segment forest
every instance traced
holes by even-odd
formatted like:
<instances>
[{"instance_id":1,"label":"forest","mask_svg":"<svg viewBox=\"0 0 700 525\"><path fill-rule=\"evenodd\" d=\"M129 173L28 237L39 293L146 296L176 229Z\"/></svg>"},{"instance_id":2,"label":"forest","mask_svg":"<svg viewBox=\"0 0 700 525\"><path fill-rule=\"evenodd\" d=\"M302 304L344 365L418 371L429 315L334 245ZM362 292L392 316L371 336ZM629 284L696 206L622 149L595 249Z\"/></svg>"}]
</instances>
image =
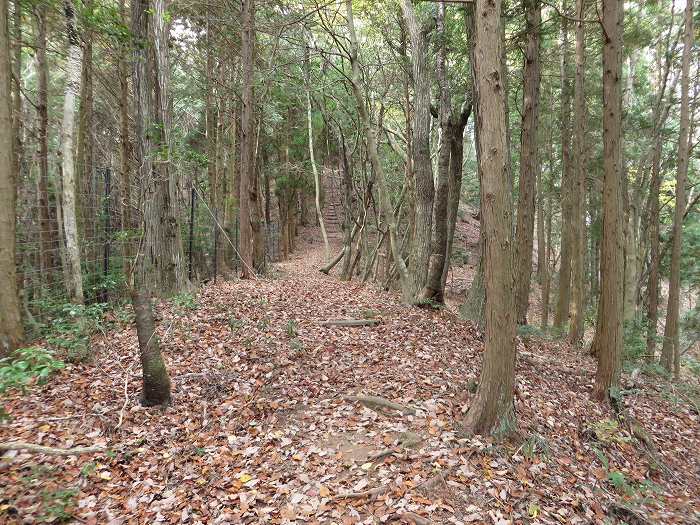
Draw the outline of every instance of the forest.
<instances>
[{"instance_id":1,"label":"forest","mask_svg":"<svg viewBox=\"0 0 700 525\"><path fill-rule=\"evenodd\" d=\"M0 522L107 524L298 524L653 525L700 524L700 10L688 0L0 0Z\"/></svg>"}]
</instances>

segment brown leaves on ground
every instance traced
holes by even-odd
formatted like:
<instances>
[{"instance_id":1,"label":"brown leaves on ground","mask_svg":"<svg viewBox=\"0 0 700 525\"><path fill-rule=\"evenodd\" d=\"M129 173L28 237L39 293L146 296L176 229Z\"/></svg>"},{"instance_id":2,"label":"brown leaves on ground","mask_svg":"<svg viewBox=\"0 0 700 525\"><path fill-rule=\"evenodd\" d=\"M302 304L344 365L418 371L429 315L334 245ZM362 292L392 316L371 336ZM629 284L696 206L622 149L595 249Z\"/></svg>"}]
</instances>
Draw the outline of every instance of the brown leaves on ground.
<instances>
[{"instance_id":1,"label":"brown leaves on ground","mask_svg":"<svg viewBox=\"0 0 700 525\"><path fill-rule=\"evenodd\" d=\"M2 400L13 419L0 428L1 441L19 440L57 447L103 444L111 450L107 454L55 457L10 450L0 460L0 515L3 522L76 521L83 523L452 523L456 524L563 523L615 523L624 507L650 523L689 523L698 518L700 477L698 416L691 406L666 393L670 387L650 378L625 399L630 411L650 434L666 467L662 469L605 409L589 400L595 363L565 346L550 343L519 348L534 357L518 361L516 406L521 440L501 445L480 437L461 438L458 423L471 400L467 385L478 378L481 344L478 332L449 311L428 311L401 305L396 295L321 275L316 269L323 249L306 244L289 261L276 266L273 278L212 283L199 292L196 310L165 304L158 306L159 332L173 385L173 404L165 410L139 407L140 383L136 335L130 326L92 342L96 357L91 364L70 366L44 386ZM414 415L369 408L345 398L354 395L375 395L418 409ZM323 327L321 320L345 318L381 317L377 327Z\"/></svg>"}]
</instances>

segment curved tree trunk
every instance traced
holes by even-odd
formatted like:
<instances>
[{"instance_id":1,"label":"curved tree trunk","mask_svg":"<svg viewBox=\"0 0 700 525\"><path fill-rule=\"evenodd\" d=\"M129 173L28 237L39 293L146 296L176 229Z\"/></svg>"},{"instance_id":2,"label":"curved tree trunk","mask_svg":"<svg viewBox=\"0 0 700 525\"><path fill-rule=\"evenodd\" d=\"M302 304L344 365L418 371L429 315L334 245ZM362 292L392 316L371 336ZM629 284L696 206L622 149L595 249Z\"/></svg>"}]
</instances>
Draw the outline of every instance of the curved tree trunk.
<instances>
[{"instance_id":1,"label":"curved tree trunk","mask_svg":"<svg viewBox=\"0 0 700 525\"><path fill-rule=\"evenodd\" d=\"M143 388L141 398L141 404L147 407L159 405L167 405L170 401L170 380L160 349L160 342L155 330L155 325L151 302L142 286L134 286L131 291L131 297L133 306L140 352L140 359L142 367Z\"/></svg>"},{"instance_id":2,"label":"curved tree trunk","mask_svg":"<svg viewBox=\"0 0 700 525\"><path fill-rule=\"evenodd\" d=\"M433 235L429 260L426 284L420 295L420 301L433 301L437 303L444 303L444 289L442 283L443 272L447 255L448 233L448 213L450 156L452 147L454 127L450 125L451 109L451 100L446 68L447 50L445 27L445 5L442 1L438 7L437 28L439 43L439 47L437 63L437 79L440 93L439 110L439 124L441 132L441 138L433 207Z\"/></svg>"},{"instance_id":3,"label":"curved tree trunk","mask_svg":"<svg viewBox=\"0 0 700 525\"><path fill-rule=\"evenodd\" d=\"M397 223L395 214L390 201L387 180L379 158L377 147L377 135L371 124L361 87L361 81L358 57L359 46L355 30L352 6L352 0L346 0L346 12L348 29L350 40L350 57L352 72L350 80L353 93L357 107L360 121L366 135L368 155L379 186L382 210L386 218L389 232L390 244L394 262L398 271L401 284L403 299L408 302L412 299L409 289L409 278L408 269L402 256L397 236Z\"/></svg>"},{"instance_id":4,"label":"curved tree trunk","mask_svg":"<svg viewBox=\"0 0 700 525\"><path fill-rule=\"evenodd\" d=\"M327 260L330 256L330 250L328 237L322 212L321 199L321 181L319 172L315 157L313 131L312 108L310 74L309 47L305 47L304 62L304 77L306 101L308 140L309 157L311 163L314 180L314 199L317 218L321 231L324 244L325 256Z\"/></svg>"}]
</instances>

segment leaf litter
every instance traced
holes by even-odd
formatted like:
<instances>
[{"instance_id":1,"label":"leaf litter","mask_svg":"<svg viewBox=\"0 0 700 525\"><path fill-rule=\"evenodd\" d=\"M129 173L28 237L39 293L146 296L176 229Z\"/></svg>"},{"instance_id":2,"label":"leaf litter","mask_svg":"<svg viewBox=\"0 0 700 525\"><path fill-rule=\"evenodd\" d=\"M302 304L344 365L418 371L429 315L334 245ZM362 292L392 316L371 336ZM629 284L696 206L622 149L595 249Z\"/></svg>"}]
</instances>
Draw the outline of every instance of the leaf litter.
<instances>
[{"instance_id":1,"label":"leaf litter","mask_svg":"<svg viewBox=\"0 0 700 525\"><path fill-rule=\"evenodd\" d=\"M515 403L519 426L518 436L502 444L479 436L465 437L459 424L471 400L470 386L478 379L482 348L481 333L449 309L432 311L401 305L397 294L323 275L316 271L323 259L315 230L302 232L298 253L276 265L268 278L211 282L197 294L196 308L183 309L165 301L157 305L158 330L172 383L173 404L165 409L143 409L139 404L140 383L136 334L129 325L92 340L93 362L69 366L47 383L24 394L9 393L2 402L13 418L0 426L0 441L20 440L55 447L104 444L107 453L64 457L9 451L0 460L0 518L7 524L70 521L89 524L156 523L337 523L569 524L586 523L693 523L700 519L700 434L696 410L663 394L671 387L658 378L635 378L633 393L625 397L625 405L654 441L659 453L653 456L621 426L614 428L612 411L589 400L595 369L593 359L558 342L520 341ZM382 323L371 327L321 326L324 319L378 317ZM401 412L358 402L361 396L375 396L416 410Z\"/></svg>"}]
</instances>

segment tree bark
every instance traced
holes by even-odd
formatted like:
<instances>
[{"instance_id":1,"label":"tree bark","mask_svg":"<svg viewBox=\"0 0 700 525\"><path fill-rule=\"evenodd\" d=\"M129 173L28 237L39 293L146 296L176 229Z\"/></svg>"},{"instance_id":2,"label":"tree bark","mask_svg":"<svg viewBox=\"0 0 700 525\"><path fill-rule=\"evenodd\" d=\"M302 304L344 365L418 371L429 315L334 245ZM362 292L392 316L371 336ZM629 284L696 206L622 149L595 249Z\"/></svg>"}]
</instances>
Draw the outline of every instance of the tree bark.
<instances>
[{"instance_id":1,"label":"tree bark","mask_svg":"<svg viewBox=\"0 0 700 525\"><path fill-rule=\"evenodd\" d=\"M39 235L40 252L39 259L41 273L48 284L52 281L52 275L50 269L55 266L54 262L59 249L59 244L55 234L58 228L51 219L49 209L48 178L48 67L46 54L47 44L46 12L38 5L34 10L36 21L36 52L37 84L37 113L38 121L37 126L38 160L39 174L37 183Z\"/></svg>"},{"instance_id":2,"label":"tree bark","mask_svg":"<svg viewBox=\"0 0 700 525\"><path fill-rule=\"evenodd\" d=\"M647 327L647 348L646 353L648 361L652 361L656 351L659 297L660 238L659 233L659 219L660 214L659 197L661 181L661 175L660 171L662 142L660 134L655 137L651 172L652 170L649 193L649 231L650 251L649 274L647 286L648 296Z\"/></svg>"},{"instance_id":3,"label":"tree bark","mask_svg":"<svg viewBox=\"0 0 700 525\"><path fill-rule=\"evenodd\" d=\"M119 87L119 126L120 148L120 164L121 230L128 231L133 227L132 218L131 187L131 142L129 130L129 93L127 63L128 59L128 45L122 44L119 49L118 65ZM119 0L119 11L122 22L127 25L125 5L125 0ZM128 251L131 244L127 241L125 245Z\"/></svg>"},{"instance_id":4,"label":"tree bark","mask_svg":"<svg viewBox=\"0 0 700 525\"><path fill-rule=\"evenodd\" d=\"M387 180L378 153L376 131L372 128L364 96L361 90L361 81L358 57L359 47L354 25L352 6L352 0L346 0L346 13L348 29L350 40L350 61L352 69L350 81L357 107L360 121L366 136L368 155L379 186L382 210L386 218L388 225L391 249L396 267L398 271L401 284L403 299L406 303L412 301L413 296L410 292L408 270L402 255L397 236L397 223L395 214L390 201Z\"/></svg>"},{"instance_id":5,"label":"tree bark","mask_svg":"<svg viewBox=\"0 0 700 525\"><path fill-rule=\"evenodd\" d=\"M451 137L448 188L447 223L447 239L446 254L441 279L441 288L443 295L446 284L451 262L451 258L461 193L463 170L464 130L472 110L473 91L470 86L464 108L461 114L457 116L453 114L450 124L451 129L450 136ZM454 122L456 116L458 121Z\"/></svg>"},{"instance_id":6,"label":"tree bark","mask_svg":"<svg viewBox=\"0 0 700 525\"><path fill-rule=\"evenodd\" d=\"M62 192L63 223L69 267L69 277L68 290L71 301L80 305L84 302L77 220L76 185L74 147L74 136L76 103L81 87L81 49L75 21L75 11L72 0L65 0L64 5L68 46L68 56L66 68L66 84L64 94L64 99L61 144L62 170L63 179Z\"/></svg>"},{"instance_id":7,"label":"tree bark","mask_svg":"<svg viewBox=\"0 0 700 525\"><path fill-rule=\"evenodd\" d=\"M11 54L12 88L12 115L14 146L14 173L21 179L24 153L23 148L23 132L22 95L21 91L22 83L22 51L23 47L22 38L22 3L18 0L14 1L13 19L14 45L10 44Z\"/></svg>"},{"instance_id":8,"label":"tree bark","mask_svg":"<svg viewBox=\"0 0 700 525\"><path fill-rule=\"evenodd\" d=\"M9 96L3 96L0 100L0 357L5 357L18 348L23 339L23 331L17 286L15 256L16 228L16 190L17 174L15 170L12 108ZM7 0L0 0L0 88L9 94L11 73L9 37L8 32L8 11Z\"/></svg>"},{"instance_id":9,"label":"tree bark","mask_svg":"<svg viewBox=\"0 0 700 525\"><path fill-rule=\"evenodd\" d=\"M327 260L330 256L330 250L328 237L322 212L321 201L321 181L319 172L315 157L314 148L313 129L312 110L311 95L310 72L309 48L305 46L304 63L304 74L307 116L308 140L309 157L311 163L314 180L314 193L316 213L324 244L325 256Z\"/></svg>"},{"instance_id":10,"label":"tree bark","mask_svg":"<svg viewBox=\"0 0 700 525\"><path fill-rule=\"evenodd\" d=\"M520 171L519 191L520 194L517 215L516 252L517 256L516 273L516 321L522 325L527 324L527 315L531 281L535 210L536 179L539 170L537 137L539 113L540 70L539 49L540 45L539 30L541 16L539 0L524 0L526 15L527 44L524 68L523 106L522 113Z\"/></svg>"},{"instance_id":11,"label":"tree bark","mask_svg":"<svg viewBox=\"0 0 700 525\"><path fill-rule=\"evenodd\" d=\"M598 320L593 344L598 360L593 397L599 401L610 400L619 383L623 340L624 283L623 216L621 146L622 113L621 108L622 44L623 0L603 0L602 26L603 30L603 132L604 159L602 252L601 257L601 289Z\"/></svg>"},{"instance_id":12,"label":"tree bark","mask_svg":"<svg viewBox=\"0 0 700 525\"><path fill-rule=\"evenodd\" d=\"M561 158L561 248L559 278L557 305L554 320L554 326L561 329L568 320L569 314L571 275L571 262L572 252L571 225L573 220L571 204L571 198L573 187L573 176L570 159L570 83L568 77L569 69L568 62L569 44L568 19L564 16L561 20L562 43L560 68L561 82ZM567 10L568 0L564 0L562 8L565 13Z\"/></svg>"},{"instance_id":13,"label":"tree bark","mask_svg":"<svg viewBox=\"0 0 700 525\"><path fill-rule=\"evenodd\" d=\"M151 292L168 296L188 288L177 208L180 191L177 177L170 171L170 129L168 91L168 63L167 30L163 0L135 0L132 5L132 32L138 44L134 46L134 63L133 85L135 104L135 142L134 161L139 170L139 183L141 190L139 201L143 216L143 236L137 262L138 280Z\"/></svg>"},{"instance_id":14,"label":"tree bark","mask_svg":"<svg viewBox=\"0 0 700 525\"><path fill-rule=\"evenodd\" d=\"M214 73L215 65L213 31L211 5L207 1L206 10L206 83L205 106L205 117L207 172L207 177L209 193L209 205L213 214L217 211L218 199L217 192L219 184L217 177L218 175L216 154L217 148L217 116L215 96L215 90Z\"/></svg>"},{"instance_id":15,"label":"tree bark","mask_svg":"<svg viewBox=\"0 0 700 525\"><path fill-rule=\"evenodd\" d=\"M257 273L264 271L265 262L264 245L262 241L261 220L258 199L259 195L255 164L255 149L256 145L254 108L255 106L254 89L255 43L256 36L255 29L255 0L243 0L242 21L242 56L243 78L241 132L241 165L240 176L241 180L240 219L240 240L242 264L242 278L251 278Z\"/></svg>"},{"instance_id":16,"label":"tree bark","mask_svg":"<svg viewBox=\"0 0 700 525\"><path fill-rule=\"evenodd\" d=\"M686 188L690 148L689 138L690 116L690 65L693 48L694 35L693 12L693 0L686 1L684 41L682 61L680 125L677 155L678 160L676 178L676 190L673 229L673 240L671 256L667 312L661 358L661 363L668 372L673 371L674 377L678 379L680 371L679 323L680 309L680 264L682 245L682 232L683 217L686 205Z\"/></svg>"},{"instance_id":17,"label":"tree bark","mask_svg":"<svg viewBox=\"0 0 700 525\"><path fill-rule=\"evenodd\" d=\"M584 82L585 76L585 28L584 24L585 0L576 0L576 16L577 20L575 33L576 47L575 61L576 67L574 93L574 111L573 184L574 191L571 201L572 214L571 241L572 268L571 277L571 321L569 333L569 340L572 345L579 347L583 341L585 310L584 283L585 225L585 174L586 170L585 147L586 118Z\"/></svg>"},{"instance_id":18,"label":"tree bark","mask_svg":"<svg viewBox=\"0 0 700 525\"><path fill-rule=\"evenodd\" d=\"M437 66L437 78L440 95L438 116L441 135L440 147L433 207L433 228L431 248L427 273L426 284L420 295L420 301L432 301L438 303L444 303L444 291L442 280L447 255L448 233L448 213L450 156L454 139L452 134L456 131L450 122L452 112L450 94L446 68L447 52L447 36L445 30L445 3L441 2L438 7L437 30L439 40Z\"/></svg>"},{"instance_id":19,"label":"tree bark","mask_svg":"<svg viewBox=\"0 0 700 525\"><path fill-rule=\"evenodd\" d=\"M98 206L94 186L94 108L92 32L88 25L83 32L82 37L83 54L81 68L80 100L78 126L76 176L76 190L79 197L77 201L79 226L82 238L85 242L83 253L86 265L90 265L92 261L97 261L97 233L95 228L96 224ZM84 0L84 9L90 9L91 0ZM88 269L88 273L95 270Z\"/></svg>"},{"instance_id":20,"label":"tree bark","mask_svg":"<svg viewBox=\"0 0 700 525\"><path fill-rule=\"evenodd\" d=\"M542 307L541 326L542 330L547 330L549 326L550 304L551 273L552 245L552 193L550 187L546 199L546 208L544 212L545 218L545 225L544 229L546 238L545 245L544 264L542 278ZM550 169L550 177L553 176Z\"/></svg>"},{"instance_id":21,"label":"tree bark","mask_svg":"<svg viewBox=\"0 0 700 525\"><path fill-rule=\"evenodd\" d=\"M429 24L419 24L411 0L402 0L401 7L410 38L412 51L411 56L414 89L413 112L412 163L415 182L415 208L414 229L409 259L410 295L413 301L418 300L421 292L426 284L431 253L431 244L433 216L433 204L435 192L430 154L430 77L427 65L427 48L426 41L429 31Z\"/></svg>"},{"instance_id":22,"label":"tree bark","mask_svg":"<svg viewBox=\"0 0 700 525\"><path fill-rule=\"evenodd\" d=\"M485 347L481 374L477 392L464 420L467 429L476 433L502 435L509 433L516 426L513 397L515 362L515 322L511 243L512 227L507 144L506 140L505 93L502 75L501 0L476 0L476 34L473 66L476 91L479 158L484 246L484 268L486 295L485 315L486 319Z\"/></svg>"},{"instance_id":23,"label":"tree bark","mask_svg":"<svg viewBox=\"0 0 700 525\"><path fill-rule=\"evenodd\" d=\"M155 326L151 302L142 286L132 287L131 298L134 310L142 369L143 387L141 398L141 404L146 407L169 404L171 396L170 391L170 381L160 348L160 342L155 330Z\"/></svg>"}]
</instances>

